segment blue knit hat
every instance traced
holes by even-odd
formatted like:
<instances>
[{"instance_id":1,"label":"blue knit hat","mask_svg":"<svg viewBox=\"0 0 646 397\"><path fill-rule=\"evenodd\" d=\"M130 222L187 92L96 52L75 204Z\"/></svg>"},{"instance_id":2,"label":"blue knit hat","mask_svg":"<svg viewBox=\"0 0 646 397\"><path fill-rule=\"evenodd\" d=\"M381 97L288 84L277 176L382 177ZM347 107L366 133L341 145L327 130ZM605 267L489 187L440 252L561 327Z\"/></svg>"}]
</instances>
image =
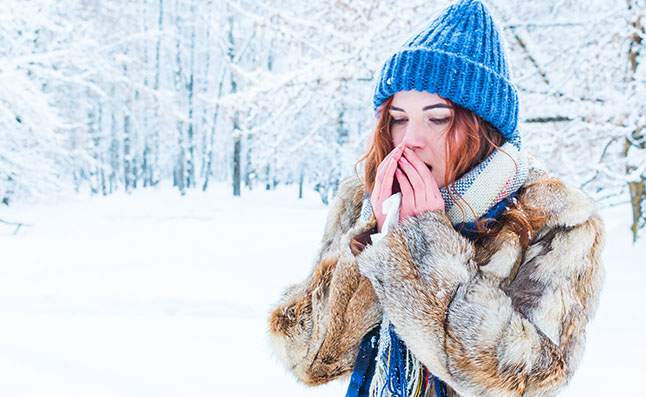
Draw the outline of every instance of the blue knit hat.
<instances>
[{"instance_id":1,"label":"blue knit hat","mask_svg":"<svg viewBox=\"0 0 646 397\"><path fill-rule=\"evenodd\" d=\"M495 126L506 139L519 137L516 130L518 119L518 93L510 78L509 68L505 56L501 34L496 27L487 8L479 0L461 0L448 7L424 30L407 43L385 63L378 78L374 94L374 110L395 92L412 90L425 91L436 94L472 111Z\"/></svg>"}]
</instances>

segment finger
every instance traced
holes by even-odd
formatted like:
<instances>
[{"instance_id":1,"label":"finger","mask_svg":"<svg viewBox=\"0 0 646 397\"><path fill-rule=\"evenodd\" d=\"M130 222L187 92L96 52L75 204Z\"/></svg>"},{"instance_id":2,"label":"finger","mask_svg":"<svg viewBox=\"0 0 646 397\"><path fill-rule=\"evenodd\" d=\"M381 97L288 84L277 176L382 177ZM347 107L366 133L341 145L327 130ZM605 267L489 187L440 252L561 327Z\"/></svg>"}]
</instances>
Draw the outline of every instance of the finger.
<instances>
[{"instance_id":1,"label":"finger","mask_svg":"<svg viewBox=\"0 0 646 397\"><path fill-rule=\"evenodd\" d=\"M392 160L392 152L391 152L384 158L378 166L376 171L375 180L375 187L380 186L382 185L385 174L387 166L388 167Z\"/></svg>"},{"instance_id":2,"label":"finger","mask_svg":"<svg viewBox=\"0 0 646 397\"><path fill-rule=\"evenodd\" d=\"M433 173L426 164L417 155L414 151L410 150L405 150L404 156L419 171L421 176L425 183L425 194L426 200L440 201L443 202L438 186Z\"/></svg>"},{"instance_id":3,"label":"finger","mask_svg":"<svg viewBox=\"0 0 646 397\"><path fill-rule=\"evenodd\" d=\"M414 166L407 160L405 156L401 156L399 163L400 169L404 172L410 183L413 189L415 196L415 201L418 205L427 201L426 192L427 190L425 181ZM432 178L432 174L430 177Z\"/></svg>"},{"instance_id":4,"label":"finger","mask_svg":"<svg viewBox=\"0 0 646 397\"><path fill-rule=\"evenodd\" d=\"M432 181L426 185L427 187L427 199L428 199L427 203L428 207L427 209L431 210L435 210L439 209L444 211L445 207L444 200L439 189L437 184L434 178L432 178Z\"/></svg>"},{"instance_id":5,"label":"finger","mask_svg":"<svg viewBox=\"0 0 646 397\"><path fill-rule=\"evenodd\" d=\"M403 155L411 164L417 171L422 178L425 182L428 178L432 177L431 171L428 167L426 163L420 159L414 151L410 149L404 151Z\"/></svg>"},{"instance_id":6,"label":"finger","mask_svg":"<svg viewBox=\"0 0 646 397\"><path fill-rule=\"evenodd\" d=\"M397 146L389 153L387 155L384 159L384 161L387 159L393 159L397 162L401 156L402 156L405 149L405 145L401 144Z\"/></svg>"},{"instance_id":7,"label":"finger","mask_svg":"<svg viewBox=\"0 0 646 397\"><path fill-rule=\"evenodd\" d=\"M425 194L426 200L422 206L418 205L417 209L421 211L431 210L435 210L439 209L443 211L445 207L443 198L440 191L432 171L430 173L430 177L425 179Z\"/></svg>"},{"instance_id":8,"label":"finger","mask_svg":"<svg viewBox=\"0 0 646 397\"><path fill-rule=\"evenodd\" d=\"M431 177L429 181L430 182L426 184L427 193L426 194L429 199L431 198L443 200L440 192L439 187L434 177Z\"/></svg>"},{"instance_id":9,"label":"finger","mask_svg":"<svg viewBox=\"0 0 646 397\"><path fill-rule=\"evenodd\" d=\"M424 167L428 172L429 177L424 178L425 183L426 195L426 200L438 200L444 202L440 192L439 187L436 181L433 171L429 170L428 167ZM419 159L416 155L413 156Z\"/></svg>"},{"instance_id":10,"label":"finger","mask_svg":"<svg viewBox=\"0 0 646 397\"><path fill-rule=\"evenodd\" d=\"M398 181L400 185L402 195L401 208L402 212L407 215L412 212L415 207L415 199L414 195L413 188L405 174L398 168L395 174Z\"/></svg>"},{"instance_id":11,"label":"finger","mask_svg":"<svg viewBox=\"0 0 646 397\"><path fill-rule=\"evenodd\" d=\"M395 170L397 166L397 162L392 158L391 158L386 161L382 163L382 165L378 171L378 181L375 182L375 190L377 190L380 197L386 198L390 196L392 192L392 187Z\"/></svg>"},{"instance_id":12,"label":"finger","mask_svg":"<svg viewBox=\"0 0 646 397\"><path fill-rule=\"evenodd\" d=\"M380 187L377 189L382 197L390 196L392 193L392 183L398 160L401 158L403 151L403 146L399 145L383 160L377 169L377 173L375 179L375 187Z\"/></svg>"}]
</instances>

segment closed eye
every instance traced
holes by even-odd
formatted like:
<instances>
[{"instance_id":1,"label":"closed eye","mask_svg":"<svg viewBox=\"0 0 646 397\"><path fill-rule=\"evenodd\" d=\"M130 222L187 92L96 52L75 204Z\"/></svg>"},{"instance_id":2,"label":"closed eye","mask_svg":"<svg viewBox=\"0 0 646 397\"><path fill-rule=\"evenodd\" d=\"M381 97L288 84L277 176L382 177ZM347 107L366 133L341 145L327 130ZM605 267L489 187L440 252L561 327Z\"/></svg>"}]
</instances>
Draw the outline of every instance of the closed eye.
<instances>
[{"instance_id":1,"label":"closed eye","mask_svg":"<svg viewBox=\"0 0 646 397\"><path fill-rule=\"evenodd\" d=\"M442 125L447 124L450 120L452 118L448 117L444 117L446 118L432 118L428 120L430 122L436 125Z\"/></svg>"}]
</instances>

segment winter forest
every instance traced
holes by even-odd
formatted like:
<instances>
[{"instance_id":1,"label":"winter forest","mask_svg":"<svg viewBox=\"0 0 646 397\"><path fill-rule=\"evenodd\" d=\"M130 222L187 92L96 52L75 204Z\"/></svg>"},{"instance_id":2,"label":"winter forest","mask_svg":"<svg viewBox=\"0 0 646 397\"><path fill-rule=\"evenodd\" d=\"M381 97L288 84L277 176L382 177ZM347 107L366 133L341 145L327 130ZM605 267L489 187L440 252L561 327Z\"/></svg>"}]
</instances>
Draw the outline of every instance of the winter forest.
<instances>
[{"instance_id":1,"label":"winter forest","mask_svg":"<svg viewBox=\"0 0 646 397\"><path fill-rule=\"evenodd\" d=\"M279 0L132 0L126 1L64 0L0 1L0 200L5 207L75 189L100 195L147 188L168 180L182 194L192 189L208 190L215 182L226 182L235 197L253 189L272 189L287 184L316 190L326 204L340 179L355 172L355 163L366 149L375 121L371 103L374 79L385 59L411 34L426 24L448 1L337 0L321 1ZM487 2L504 29L514 79L521 93L521 130L526 151L542 159L549 170L587 191L605 207L631 201L633 238L646 223L646 0L557 0L515 1L492 0Z\"/></svg>"},{"instance_id":2,"label":"winter forest","mask_svg":"<svg viewBox=\"0 0 646 397\"><path fill-rule=\"evenodd\" d=\"M313 388L300 384L272 354L267 337L268 315L288 285L301 281L309 275L338 181L362 169L356 162L366 152L376 121L372 106L374 82L385 60L450 2L443 0L0 0L0 396L200 397L218 395L308 397L346 395L347 378ZM598 202L608 237L603 254L607 275L597 314L588 324L586 349L580 367L560 396L637 395L643 389L645 316L646 281L646 0L485 0L504 33L514 81L520 91L520 130L525 150L542 161L548 172L584 190Z\"/></svg>"}]
</instances>

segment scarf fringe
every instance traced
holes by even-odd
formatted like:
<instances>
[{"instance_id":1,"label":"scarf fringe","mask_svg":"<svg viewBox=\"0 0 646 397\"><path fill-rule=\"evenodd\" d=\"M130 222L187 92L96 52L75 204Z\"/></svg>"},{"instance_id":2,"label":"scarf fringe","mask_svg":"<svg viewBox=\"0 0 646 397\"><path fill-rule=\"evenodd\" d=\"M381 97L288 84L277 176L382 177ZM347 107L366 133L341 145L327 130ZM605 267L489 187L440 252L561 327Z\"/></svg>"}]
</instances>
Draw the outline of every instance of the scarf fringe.
<instances>
[{"instance_id":1,"label":"scarf fringe","mask_svg":"<svg viewBox=\"0 0 646 397\"><path fill-rule=\"evenodd\" d=\"M384 317L381 328L380 337L380 352L377 357L376 369L369 393L369 397L425 397L431 381L434 385L436 396L446 396L446 388L444 384L430 373L403 343L396 334L391 323Z\"/></svg>"}]
</instances>

